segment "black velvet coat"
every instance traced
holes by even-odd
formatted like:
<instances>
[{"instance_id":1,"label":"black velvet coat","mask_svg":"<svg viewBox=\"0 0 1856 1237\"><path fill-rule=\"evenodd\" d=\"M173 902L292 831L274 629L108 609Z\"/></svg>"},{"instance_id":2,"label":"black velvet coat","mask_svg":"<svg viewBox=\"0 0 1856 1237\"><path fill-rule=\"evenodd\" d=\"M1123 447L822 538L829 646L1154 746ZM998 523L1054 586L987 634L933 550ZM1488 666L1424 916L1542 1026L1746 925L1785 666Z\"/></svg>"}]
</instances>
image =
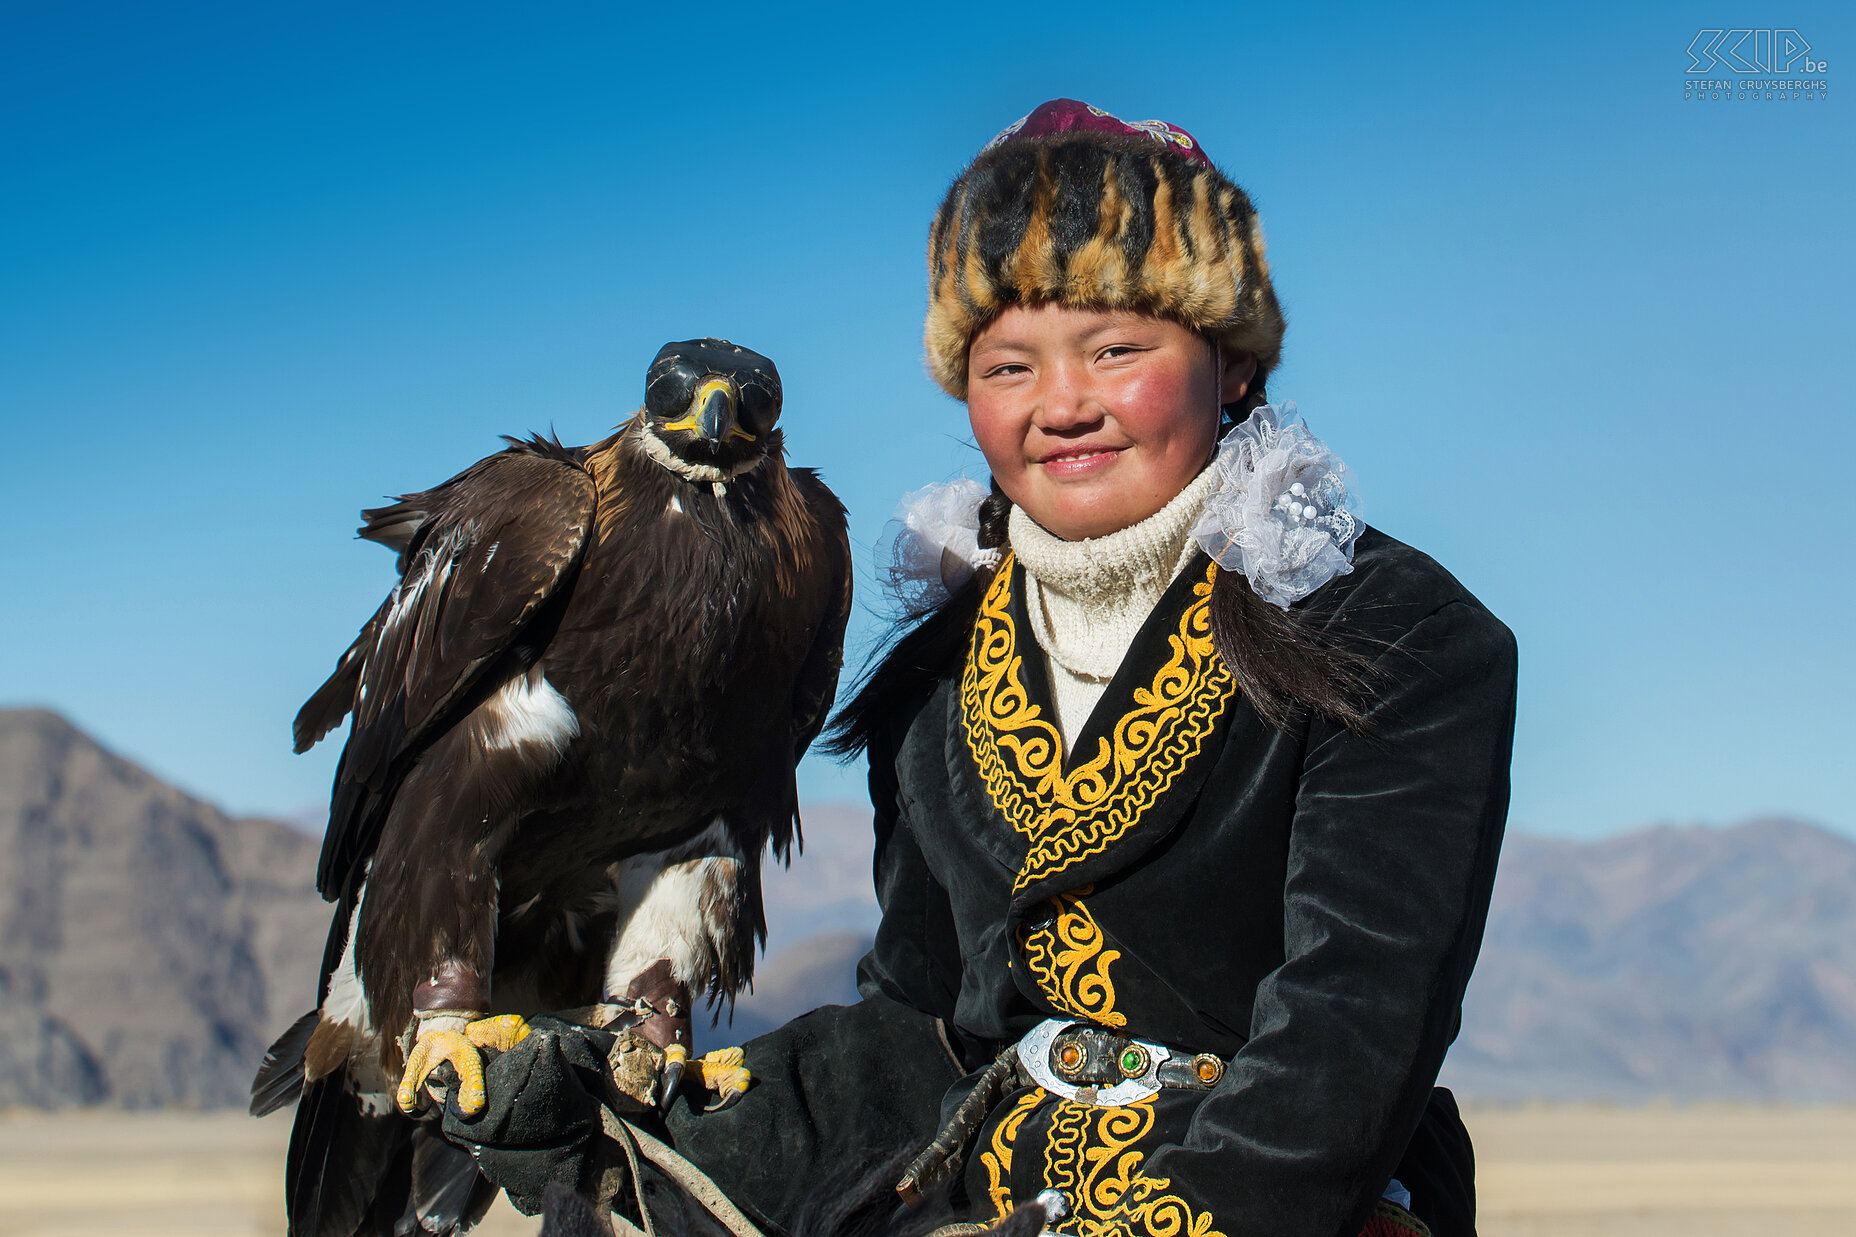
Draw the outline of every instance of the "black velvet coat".
<instances>
[{"instance_id":1,"label":"black velvet coat","mask_svg":"<svg viewBox=\"0 0 1856 1237\"><path fill-rule=\"evenodd\" d=\"M1353 571L1318 590L1297 607L1375 659L1370 739L1318 720L1277 732L1246 703L1212 649L1206 603L1217 570L1203 557L1186 568L1157 605L1068 757L1052 722L1047 670L1025 618L1023 573L1009 560L983 602L966 664L897 716L870 752L881 929L859 972L866 1009L822 1012L748 1046L764 1082L729 1114L672 1117L680 1144L777 1227L790 1222L791 1182L815 1156L931 1135L937 1109L965 1093L953 1076L1049 1016L1084 1021L1229 1062L1212 1092L1165 1091L1141 1104L1102 1109L1024 1089L998 1104L970 1150L964 1184L981 1218L1054 1187L1068 1195L1073 1217L1059 1227L1086 1237L1353 1237L1393 1173L1426 1174L1407 1150L1448 1137L1432 1092L1481 938L1506 810L1515 700L1516 649L1510 631L1429 557L1369 528L1357 543ZM756 1163L726 1149L747 1121L762 1130ZM828 1131L788 1151L779 1136L801 1118ZM826 1112L824 1086L852 1091Z\"/></svg>"}]
</instances>

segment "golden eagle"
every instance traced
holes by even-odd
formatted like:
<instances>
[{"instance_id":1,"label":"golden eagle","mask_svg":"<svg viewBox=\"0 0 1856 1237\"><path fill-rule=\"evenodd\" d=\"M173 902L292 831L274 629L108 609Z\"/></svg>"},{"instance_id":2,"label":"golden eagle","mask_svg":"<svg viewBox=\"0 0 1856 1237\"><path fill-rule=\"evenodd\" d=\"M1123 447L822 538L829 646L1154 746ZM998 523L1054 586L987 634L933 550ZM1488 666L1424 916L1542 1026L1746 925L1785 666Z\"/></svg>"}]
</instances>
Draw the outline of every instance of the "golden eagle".
<instances>
[{"instance_id":1,"label":"golden eagle","mask_svg":"<svg viewBox=\"0 0 1856 1237\"><path fill-rule=\"evenodd\" d=\"M668 1050L667 1093L688 1050L690 998L729 999L748 981L763 928L758 861L766 844L784 859L797 828L795 766L824 722L838 681L851 588L845 510L811 470L787 468L779 429L782 388L772 361L721 339L666 344L649 369L644 408L602 442L574 449L537 436L480 461L443 484L365 513L360 535L398 551L400 580L295 719L296 750L305 751L351 714L318 871L319 890L338 905L324 958L319 1007L278 1040L254 1084L252 1110L260 1115L298 1100L285 1187L292 1237L468 1227L496 1193L428 1121L412 1121L428 1073L445 1063L458 1073L456 1104L467 1114L484 1106L480 1048L503 1047L525 1030L516 1013L632 1001L644 1035Z\"/></svg>"}]
</instances>

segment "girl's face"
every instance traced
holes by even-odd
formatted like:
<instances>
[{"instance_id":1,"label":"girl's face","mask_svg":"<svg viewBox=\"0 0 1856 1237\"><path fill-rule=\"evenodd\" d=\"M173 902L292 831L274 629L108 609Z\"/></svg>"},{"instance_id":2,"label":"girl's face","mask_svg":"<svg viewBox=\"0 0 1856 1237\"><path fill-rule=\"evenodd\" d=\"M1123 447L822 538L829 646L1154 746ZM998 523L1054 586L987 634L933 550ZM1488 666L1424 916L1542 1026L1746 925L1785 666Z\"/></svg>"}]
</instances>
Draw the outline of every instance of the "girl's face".
<instances>
[{"instance_id":1,"label":"girl's face","mask_svg":"<svg viewBox=\"0 0 1856 1237\"><path fill-rule=\"evenodd\" d=\"M974 338L969 350L969 414L975 438L1003 492L1046 530L1066 540L1100 537L1127 527L1159 511L1197 475L1211 455L1219 420L1219 388L1213 350L1204 337L1173 321L1133 312L1076 309L1050 304L1010 306ZM1241 398L1255 370L1254 359L1240 355L1226 358L1222 398L1227 404Z\"/></svg>"}]
</instances>

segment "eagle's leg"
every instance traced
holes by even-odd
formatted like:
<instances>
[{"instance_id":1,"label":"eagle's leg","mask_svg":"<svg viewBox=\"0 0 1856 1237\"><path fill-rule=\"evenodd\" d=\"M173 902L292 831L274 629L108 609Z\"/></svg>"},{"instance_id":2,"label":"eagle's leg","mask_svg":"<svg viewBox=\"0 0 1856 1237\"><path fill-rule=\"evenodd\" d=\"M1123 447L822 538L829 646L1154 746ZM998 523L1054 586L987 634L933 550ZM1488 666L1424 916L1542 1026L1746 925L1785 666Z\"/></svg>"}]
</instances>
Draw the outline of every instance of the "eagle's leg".
<instances>
[{"instance_id":1,"label":"eagle's leg","mask_svg":"<svg viewBox=\"0 0 1856 1237\"><path fill-rule=\"evenodd\" d=\"M420 1010L416 1037L397 1090L396 1103L403 1112L413 1114L423 1105L422 1094L433 1073L447 1064L456 1072L457 1102L460 1112L470 1117L481 1111L487 1101L482 1055L465 1034L473 1018L472 1012L445 1010Z\"/></svg>"},{"instance_id":2,"label":"eagle's leg","mask_svg":"<svg viewBox=\"0 0 1856 1237\"><path fill-rule=\"evenodd\" d=\"M488 984L475 969L460 963L445 963L413 990L418 1026L396 1094L397 1107L410 1114L417 1110L431 1074L448 1063L457 1075L457 1105L465 1117L477 1116L487 1104L483 1052L506 1052L527 1037L530 1027L517 1015L484 1016L480 1009L488 1003Z\"/></svg>"},{"instance_id":3,"label":"eagle's leg","mask_svg":"<svg viewBox=\"0 0 1856 1237\"><path fill-rule=\"evenodd\" d=\"M457 1074L458 1108L462 1116L473 1117L481 1113L487 1101L483 1052L506 1052L526 1038L531 1029L520 1015L500 1015L471 1019L467 1012L422 1010L417 1037L400 1082L396 1100L402 1111L414 1114L420 1105L419 1094L436 1070L448 1063Z\"/></svg>"},{"instance_id":4,"label":"eagle's leg","mask_svg":"<svg viewBox=\"0 0 1856 1237\"><path fill-rule=\"evenodd\" d=\"M660 1104L667 1104L675 1093L691 1051L692 1039L691 997L689 985L676 979L671 959L661 957L628 983L620 1004L630 1003L650 1011L639 1016L631 1027L635 1032L664 1050L665 1064L659 1092Z\"/></svg>"},{"instance_id":5,"label":"eagle's leg","mask_svg":"<svg viewBox=\"0 0 1856 1237\"><path fill-rule=\"evenodd\" d=\"M693 992L733 994L746 982L754 941L747 901L749 872L741 849L727 825L719 819L696 838L671 850L638 856L615 865L612 873L619 903L618 924L606 967L606 999L620 1005L643 1003L634 1030L666 1051L666 1065L659 1091L660 1103L667 1105L675 1093L690 1057Z\"/></svg>"}]
</instances>

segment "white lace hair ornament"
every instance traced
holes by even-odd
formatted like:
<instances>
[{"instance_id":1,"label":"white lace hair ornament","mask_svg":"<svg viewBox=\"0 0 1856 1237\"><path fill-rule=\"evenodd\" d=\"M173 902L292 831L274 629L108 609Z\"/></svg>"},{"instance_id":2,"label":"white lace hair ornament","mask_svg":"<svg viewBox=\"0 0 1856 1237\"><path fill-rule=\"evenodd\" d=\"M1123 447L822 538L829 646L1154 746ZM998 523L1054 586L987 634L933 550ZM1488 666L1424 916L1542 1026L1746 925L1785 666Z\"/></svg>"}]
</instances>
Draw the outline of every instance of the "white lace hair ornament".
<instances>
[{"instance_id":1,"label":"white lace hair ornament","mask_svg":"<svg viewBox=\"0 0 1856 1237\"><path fill-rule=\"evenodd\" d=\"M1354 545L1363 528L1347 465L1304 426L1293 402L1261 405L1224 437L1213 461L1221 479L1192 530L1192 536L1221 567L1242 573L1259 596L1284 609L1337 576L1351 572Z\"/></svg>"},{"instance_id":2,"label":"white lace hair ornament","mask_svg":"<svg viewBox=\"0 0 1856 1237\"><path fill-rule=\"evenodd\" d=\"M1221 477L1190 534L1221 567L1244 574L1258 595L1284 609L1337 576L1351 572L1354 545L1363 527L1347 466L1303 425L1294 402L1260 406L1222 439L1212 465ZM911 491L902 498L878 548L887 584L907 616L920 616L944 602L980 569L998 566L1002 552L978 548L979 508L990 491L978 482L964 478Z\"/></svg>"},{"instance_id":3,"label":"white lace hair ornament","mask_svg":"<svg viewBox=\"0 0 1856 1237\"><path fill-rule=\"evenodd\" d=\"M977 541L980 527L979 508L991 491L976 480L964 478L932 485L904 494L886 527L878 551L878 561L885 563L886 583L907 616L919 616L943 603L981 569L996 567L1003 558L999 549L981 549Z\"/></svg>"}]
</instances>

